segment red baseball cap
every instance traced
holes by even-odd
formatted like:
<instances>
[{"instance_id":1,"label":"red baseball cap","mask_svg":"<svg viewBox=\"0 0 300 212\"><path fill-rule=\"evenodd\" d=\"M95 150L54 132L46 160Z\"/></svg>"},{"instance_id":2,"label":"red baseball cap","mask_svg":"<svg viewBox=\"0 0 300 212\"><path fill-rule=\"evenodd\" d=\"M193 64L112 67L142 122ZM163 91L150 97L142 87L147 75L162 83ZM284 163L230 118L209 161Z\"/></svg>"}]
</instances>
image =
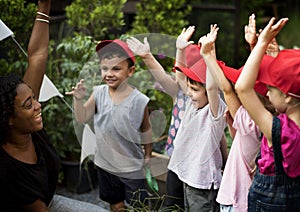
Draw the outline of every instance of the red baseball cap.
<instances>
[{"instance_id":1,"label":"red baseball cap","mask_svg":"<svg viewBox=\"0 0 300 212\"><path fill-rule=\"evenodd\" d=\"M227 79L234 83L236 83L241 72L242 72L243 68L244 67L238 68L240 69L235 69L231 67L224 65L226 64L222 61L217 61L218 64L223 71ZM257 93L259 93L264 96L266 96L268 90L266 84L262 82L257 80L255 84L254 89ZM265 55L260 66L260 70L263 69L265 69L266 66L268 66L270 58L272 58L271 56Z\"/></svg>"},{"instance_id":2,"label":"red baseball cap","mask_svg":"<svg viewBox=\"0 0 300 212\"><path fill-rule=\"evenodd\" d=\"M287 49L279 52L279 54L274 58L269 56L267 61L265 61L264 67L259 71L258 80L261 82L271 86L276 87L284 93L288 95L296 98L300 98L300 50L292 49Z\"/></svg>"},{"instance_id":3,"label":"red baseball cap","mask_svg":"<svg viewBox=\"0 0 300 212\"><path fill-rule=\"evenodd\" d=\"M136 62L135 57L133 53L129 48L126 42L123 41L119 39L114 39L116 40L107 40L99 41L96 47L96 52L97 52L105 47L105 48L109 48L111 44L112 45L119 47L125 52L132 61L134 63Z\"/></svg>"},{"instance_id":4,"label":"red baseball cap","mask_svg":"<svg viewBox=\"0 0 300 212\"><path fill-rule=\"evenodd\" d=\"M204 60L200 54L200 48L198 45L194 44L187 46L185 50L186 63L186 67L176 66L175 69L176 69L183 72L186 76L193 80L197 82L204 83L206 82L206 64Z\"/></svg>"}]
</instances>

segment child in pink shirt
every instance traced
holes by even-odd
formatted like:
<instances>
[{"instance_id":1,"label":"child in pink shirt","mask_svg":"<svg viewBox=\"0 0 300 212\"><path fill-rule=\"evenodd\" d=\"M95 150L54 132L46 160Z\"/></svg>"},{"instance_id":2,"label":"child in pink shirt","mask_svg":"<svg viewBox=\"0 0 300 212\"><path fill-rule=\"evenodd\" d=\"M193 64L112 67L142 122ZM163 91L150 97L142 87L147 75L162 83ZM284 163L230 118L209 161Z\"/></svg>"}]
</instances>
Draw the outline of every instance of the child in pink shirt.
<instances>
[{"instance_id":1,"label":"child in pink shirt","mask_svg":"<svg viewBox=\"0 0 300 212\"><path fill-rule=\"evenodd\" d=\"M255 158L260 146L260 140L261 134L258 128L245 109L242 105L233 88L231 82L235 83L237 81L240 71L226 66L220 61L216 61L214 42L202 42L202 55L206 63L208 68L221 90L223 91L225 100L230 114L229 114L227 118L233 118L233 124L232 126L236 131L226 164L221 183L218 193L217 200L220 204L220 211L247 211L247 194L252 181L252 177L255 169ZM261 86L257 86L256 90L262 98L266 94L266 90ZM251 16L249 20L249 27L253 26L254 16ZM247 40L250 45L251 41ZM257 36L254 34L255 40ZM245 36L249 34L248 31Z\"/></svg>"},{"instance_id":2,"label":"child in pink shirt","mask_svg":"<svg viewBox=\"0 0 300 212\"><path fill-rule=\"evenodd\" d=\"M260 35L256 44L251 53L235 86L239 98L251 117L264 135L261 144L261 153L258 159L257 168L248 196L248 211L300 211L300 158L299 154L300 144L300 50L282 50L275 58L264 55L268 45L279 32L287 22L287 18L280 19L275 25L275 18L272 18ZM253 90L256 79L268 85L268 96L270 101L280 115L276 117L265 109Z\"/></svg>"}]
</instances>

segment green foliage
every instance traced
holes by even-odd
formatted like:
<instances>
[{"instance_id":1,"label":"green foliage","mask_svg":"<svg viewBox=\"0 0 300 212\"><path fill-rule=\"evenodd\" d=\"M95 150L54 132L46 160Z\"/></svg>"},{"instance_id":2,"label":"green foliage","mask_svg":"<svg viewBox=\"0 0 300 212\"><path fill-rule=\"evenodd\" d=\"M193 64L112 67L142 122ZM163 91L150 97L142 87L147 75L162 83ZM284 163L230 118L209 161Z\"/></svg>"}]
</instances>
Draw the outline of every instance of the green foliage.
<instances>
[{"instance_id":1,"label":"green foliage","mask_svg":"<svg viewBox=\"0 0 300 212\"><path fill-rule=\"evenodd\" d=\"M47 76L50 78L61 94L71 90L73 86L77 83L81 73L84 73L88 77L92 76L90 72L91 68L91 64L90 60L95 54L94 49L96 45L91 36L85 36L77 34L72 38L64 38L60 44L55 47L54 42L51 42L50 55L49 59ZM73 97L65 96L63 100L56 97L51 99L43 105L43 115L45 127L50 137L50 141L52 142L62 158L66 158L78 160L80 155L81 147L79 142L83 126L77 124L73 121L72 104Z\"/></svg>"},{"instance_id":2,"label":"green foliage","mask_svg":"<svg viewBox=\"0 0 300 212\"><path fill-rule=\"evenodd\" d=\"M180 33L182 29L188 25L186 17L191 10L191 6L187 5L185 0L155 0L151 1L147 0L141 0L136 4L137 10L134 22L132 24L132 29L125 34L134 36L138 38L138 35L149 33L152 33L147 36L151 47L151 51L158 61L160 62L167 72L171 71L174 64L175 54L175 44L176 38ZM153 147L158 152L163 153L164 150L163 145L165 144L164 135L168 133L172 104L172 100L170 96L158 90L159 85L151 85L153 89L148 89L147 91L143 91L150 99L149 107L151 112L156 111L160 111L164 116L167 122L161 120L161 125L157 124L158 120L153 126L156 126L153 128L154 140L159 141L154 143ZM147 69L139 57L137 60L137 71L135 75L139 75L139 72ZM144 75L144 77L148 77L148 79L140 80L140 87L150 87L150 85L141 85L145 83L153 82L155 80L149 76ZM138 39L142 40L143 36ZM166 36L162 38L163 35L168 35Z\"/></svg>"},{"instance_id":3,"label":"green foliage","mask_svg":"<svg viewBox=\"0 0 300 212\"><path fill-rule=\"evenodd\" d=\"M68 24L75 27L75 31L78 31L86 35L91 35L97 40L101 40L105 38L108 38L113 35L115 36L119 35L125 23L122 10L123 5L126 3L126 0L105 0L101 1L97 0L75 0L72 4L66 7L66 13L68 20Z\"/></svg>"},{"instance_id":4,"label":"green foliage","mask_svg":"<svg viewBox=\"0 0 300 212\"><path fill-rule=\"evenodd\" d=\"M137 11L134 22L132 25L133 29L130 32L130 34L151 33L158 33L177 36L181 32L182 28L186 26L188 23L186 19L187 14L191 11L191 6L187 5L185 0L155 0L151 1L147 0L142 0L137 3Z\"/></svg>"},{"instance_id":5,"label":"green foliage","mask_svg":"<svg viewBox=\"0 0 300 212\"><path fill-rule=\"evenodd\" d=\"M137 191L133 192L131 202L130 200L130 205L133 207L129 209L125 209L125 211L143 212L150 211L170 212L183 212L185 211L178 206L179 205L169 206L165 206L166 200L169 199L177 199L177 197L169 196L164 194L162 195L154 191L150 192L142 189ZM141 190L143 192L147 191L149 193L149 197L147 197L143 202L140 198L140 194Z\"/></svg>"},{"instance_id":6,"label":"green foliage","mask_svg":"<svg viewBox=\"0 0 300 212\"><path fill-rule=\"evenodd\" d=\"M25 0L0 0L0 7L3 12L1 14L1 19L7 27L11 29L15 36L15 38L26 51L27 45L28 44L35 16L36 9L36 5L31 3L25 4ZM25 69L27 65L27 58L18 47L11 38L7 38L0 42L0 75L6 75L11 72L13 72L22 76Z\"/></svg>"},{"instance_id":7,"label":"green foliage","mask_svg":"<svg viewBox=\"0 0 300 212\"><path fill-rule=\"evenodd\" d=\"M229 153L232 143L233 140L229 132L229 130L227 126L224 131L225 133L227 144L228 151Z\"/></svg>"}]
</instances>

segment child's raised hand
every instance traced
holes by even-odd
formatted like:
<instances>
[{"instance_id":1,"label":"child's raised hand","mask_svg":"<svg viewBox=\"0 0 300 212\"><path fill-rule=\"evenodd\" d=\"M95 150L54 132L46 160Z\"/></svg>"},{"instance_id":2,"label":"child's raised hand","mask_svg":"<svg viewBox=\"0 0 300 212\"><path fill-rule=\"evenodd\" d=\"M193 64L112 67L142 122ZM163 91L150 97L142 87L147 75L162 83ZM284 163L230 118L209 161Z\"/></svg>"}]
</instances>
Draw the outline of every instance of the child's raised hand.
<instances>
[{"instance_id":1,"label":"child's raised hand","mask_svg":"<svg viewBox=\"0 0 300 212\"><path fill-rule=\"evenodd\" d=\"M275 36L270 43L268 45L266 50L266 54L270 56L275 57L278 55L279 51L280 51L279 46L277 42ZM259 32L260 34L262 31L262 29L260 29ZM259 37L259 34L258 35Z\"/></svg>"},{"instance_id":2,"label":"child's raised hand","mask_svg":"<svg viewBox=\"0 0 300 212\"><path fill-rule=\"evenodd\" d=\"M72 87L72 91L66 92L64 93L67 95L73 95L74 98L78 100L82 100L85 96L86 94L86 88L84 84L84 79L82 79L76 84L77 85Z\"/></svg>"},{"instance_id":3,"label":"child's raised hand","mask_svg":"<svg viewBox=\"0 0 300 212\"><path fill-rule=\"evenodd\" d=\"M129 48L130 48L133 53L143 58L145 58L148 54L152 53L150 51L150 46L147 40L147 37L144 38L144 43L140 42L139 40L134 37L131 37L126 40L127 43Z\"/></svg>"},{"instance_id":4,"label":"child's raised hand","mask_svg":"<svg viewBox=\"0 0 300 212\"><path fill-rule=\"evenodd\" d=\"M176 43L176 48L182 50L184 49L189 45L193 43L193 41L189 41L189 40L193 34L195 30L195 26L189 26L187 29L185 28L184 27L181 33L177 38Z\"/></svg>"},{"instance_id":5,"label":"child's raised hand","mask_svg":"<svg viewBox=\"0 0 300 212\"><path fill-rule=\"evenodd\" d=\"M249 47L254 47L257 42L257 39L258 35L256 31L256 23L255 16L253 13L250 17L249 15L249 22L247 26L246 24L244 28L245 38L246 42L251 46Z\"/></svg>"},{"instance_id":6,"label":"child's raised hand","mask_svg":"<svg viewBox=\"0 0 300 212\"><path fill-rule=\"evenodd\" d=\"M206 35L203 36L199 39L198 44L201 46L200 53L203 56L208 54L212 54L215 55L215 41L217 37L217 33L219 29L216 24L210 26L211 28L210 32Z\"/></svg>"},{"instance_id":7,"label":"child's raised hand","mask_svg":"<svg viewBox=\"0 0 300 212\"><path fill-rule=\"evenodd\" d=\"M289 18L283 18L279 20L276 24L274 24L275 20L274 16L273 18L271 18L268 24L263 30L260 34L258 38L258 42L260 42L267 45L270 43L285 25L287 23L288 19Z\"/></svg>"}]
</instances>

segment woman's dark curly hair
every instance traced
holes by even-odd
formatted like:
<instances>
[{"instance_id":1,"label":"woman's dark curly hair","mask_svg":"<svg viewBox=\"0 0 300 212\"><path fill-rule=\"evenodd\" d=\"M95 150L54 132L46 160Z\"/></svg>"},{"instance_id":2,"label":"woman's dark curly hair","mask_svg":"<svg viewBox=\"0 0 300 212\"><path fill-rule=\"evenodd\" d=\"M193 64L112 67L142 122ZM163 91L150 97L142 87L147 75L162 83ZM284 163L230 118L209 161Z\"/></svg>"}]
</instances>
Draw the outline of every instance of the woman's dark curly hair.
<instances>
[{"instance_id":1,"label":"woman's dark curly hair","mask_svg":"<svg viewBox=\"0 0 300 212\"><path fill-rule=\"evenodd\" d=\"M16 89L19 84L23 83L23 81L21 78L14 74L10 74L10 75L4 77L0 77L0 145L5 144L7 138L9 134L9 127L10 129L9 122L9 117L12 117L14 114L14 101L17 94Z\"/></svg>"}]
</instances>

